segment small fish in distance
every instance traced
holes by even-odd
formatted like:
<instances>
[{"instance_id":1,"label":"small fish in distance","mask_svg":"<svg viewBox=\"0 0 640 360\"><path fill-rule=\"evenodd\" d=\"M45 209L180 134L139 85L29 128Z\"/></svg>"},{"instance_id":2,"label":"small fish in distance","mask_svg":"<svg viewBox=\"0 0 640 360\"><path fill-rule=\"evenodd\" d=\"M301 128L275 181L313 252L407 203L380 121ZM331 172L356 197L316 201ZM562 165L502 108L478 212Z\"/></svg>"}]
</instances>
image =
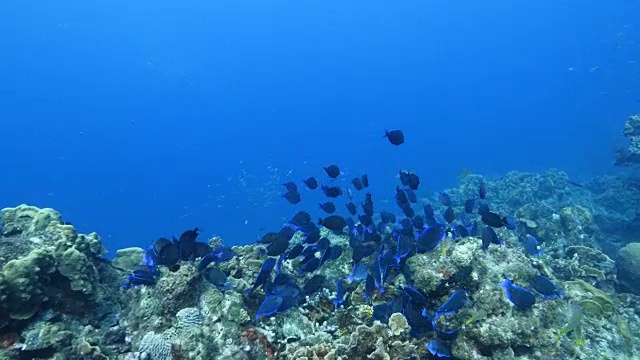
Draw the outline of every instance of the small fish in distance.
<instances>
[{"instance_id":1,"label":"small fish in distance","mask_svg":"<svg viewBox=\"0 0 640 360\"><path fill-rule=\"evenodd\" d=\"M288 191L296 191L296 193L298 189L296 184L293 182L288 182L283 184L282 184L287 190Z\"/></svg>"},{"instance_id":2,"label":"small fish in distance","mask_svg":"<svg viewBox=\"0 0 640 360\"><path fill-rule=\"evenodd\" d=\"M357 214L357 209L356 205L352 202L350 202L346 204L346 206L350 214L354 216Z\"/></svg>"},{"instance_id":3,"label":"small fish in distance","mask_svg":"<svg viewBox=\"0 0 640 360\"><path fill-rule=\"evenodd\" d=\"M327 202L319 204L319 207L325 212L331 214L335 212L336 211L336 207L334 203L329 201L330 202Z\"/></svg>"},{"instance_id":4,"label":"small fish in distance","mask_svg":"<svg viewBox=\"0 0 640 360\"><path fill-rule=\"evenodd\" d=\"M337 178L340 174L340 170L338 166L336 165L331 165L329 166L324 168L325 171L330 178Z\"/></svg>"},{"instance_id":5,"label":"small fish in distance","mask_svg":"<svg viewBox=\"0 0 640 360\"><path fill-rule=\"evenodd\" d=\"M356 177L357 178L352 179L352 183L355 189L358 191L362 190L364 186L363 185L361 179Z\"/></svg>"},{"instance_id":6,"label":"small fish in distance","mask_svg":"<svg viewBox=\"0 0 640 360\"><path fill-rule=\"evenodd\" d=\"M283 196L288 202L292 204L296 204L300 203L301 199L300 194L296 191L290 191L283 195Z\"/></svg>"},{"instance_id":7,"label":"small fish in distance","mask_svg":"<svg viewBox=\"0 0 640 360\"><path fill-rule=\"evenodd\" d=\"M485 185L484 181L480 180L479 188L478 190L478 194L480 199L485 199L486 197L486 191L487 193L486 184Z\"/></svg>"},{"instance_id":8,"label":"small fish in distance","mask_svg":"<svg viewBox=\"0 0 640 360\"><path fill-rule=\"evenodd\" d=\"M404 143L404 141L405 141L403 132L400 130L385 131L385 135L383 137L388 139L390 143L396 146L398 146Z\"/></svg>"},{"instance_id":9,"label":"small fish in distance","mask_svg":"<svg viewBox=\"0 0 640 360\"><path fill-rule=\"evenodd\" d=\"M325 195L330 198L336 198L342 195L342 191L340 187L331 187L324 185L321 188Z\"/></svg>"},{"instance_id":10,"label":"small fish in distance","mask_svg":"<svg viewBox=\"0 0 640 360\"><path fill-rule=\"evenodd\" d=\"M441 192L439 195L439 199L442 205L447 206L447 207L452 206L452 201L449 194L445 193L446 192Z\"/></svg>"},{"instance_id":11,"label":"small fish in distance","mask_svg":"<svg viewBox=\"0 0 640 360\"><path fill-rule=\"evenodd\" d=\"M369 185L369 181L368 176L367 174L363 174L361 177L361 181L364 188L367 188Z\"/></svg>"},{"instance_id":12,"label":"small fish in distance","mask_svg":"<svg viewBox=\"0 0 640 360\"><path fill-rule=\"evenodd\" d=\"M316 189L318 187L318 183L315 177L310 177L306 179L305 178L304 182L307 187L312 190Z\"/></svg>"}]
</instances>

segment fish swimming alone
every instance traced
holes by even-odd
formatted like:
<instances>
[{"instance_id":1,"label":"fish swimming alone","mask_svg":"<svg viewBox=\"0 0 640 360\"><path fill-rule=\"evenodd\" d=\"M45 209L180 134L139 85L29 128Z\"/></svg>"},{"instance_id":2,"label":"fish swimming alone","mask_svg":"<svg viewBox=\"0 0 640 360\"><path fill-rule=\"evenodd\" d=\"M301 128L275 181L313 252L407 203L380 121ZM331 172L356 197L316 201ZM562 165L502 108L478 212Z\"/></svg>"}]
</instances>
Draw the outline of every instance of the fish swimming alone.
<instances>
[{"instance_id":1,"label":"fish swimming alone","mask_svg":"<svg viewBox=\"0 0 640 360\"><path fill-rule=\"evenodd\" d=\"M383 137L388 139L390 143L396 146L403 144L405 140L403 132L400 130L393 130L391 131L385 131L385 135Z\"/></svg>"}]
</instances>

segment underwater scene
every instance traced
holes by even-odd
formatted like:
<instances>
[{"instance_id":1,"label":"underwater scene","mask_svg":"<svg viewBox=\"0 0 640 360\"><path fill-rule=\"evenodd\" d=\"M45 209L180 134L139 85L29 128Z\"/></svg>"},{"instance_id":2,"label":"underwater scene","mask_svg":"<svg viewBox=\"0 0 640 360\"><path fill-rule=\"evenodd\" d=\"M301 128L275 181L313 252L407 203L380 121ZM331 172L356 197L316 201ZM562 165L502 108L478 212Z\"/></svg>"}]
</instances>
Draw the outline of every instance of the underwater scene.
<instances>
[{"instance_id":1,"label":"underwater scene","mask_svg":"<svg viewBox=\"0 0 640 360\"><path fill-rule=\"evenodd\" d=\"M3 0L0 5L0 154L0 360L430 360L640 360L640 16L640 6L626 0L595 3L543 1L316 1L192 0L177 2Z\"/></svg>"}]
</instances>

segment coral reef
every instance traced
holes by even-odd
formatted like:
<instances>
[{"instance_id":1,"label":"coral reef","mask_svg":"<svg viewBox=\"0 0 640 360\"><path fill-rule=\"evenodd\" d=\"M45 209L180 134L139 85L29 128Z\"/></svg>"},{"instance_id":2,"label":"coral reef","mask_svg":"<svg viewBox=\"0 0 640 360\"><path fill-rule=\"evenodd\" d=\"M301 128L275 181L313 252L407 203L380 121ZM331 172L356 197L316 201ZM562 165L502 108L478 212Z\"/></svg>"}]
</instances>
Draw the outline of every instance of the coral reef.
<instances>
[{"instance_id":1,"label":"coral reef","mask_svg":"<svg viewBox=\"0 0 640 360\"><path fill-rule=\"evenodd\" d=\"M640 296L640 243L631 243L620 249L617 263L618 279L622 286L626 289Z\"/></svg>"},{"instance_id":2,"label":"coral reef","mask_svg":"<svg viewBox=\"0 0 640 360\"><path fill-rule=\"evenodd\" d=\"M365 281L346 284L347 294L344 302L335 302L340 287L334 285L353 271L351 237L322 229L321 236L345 250L310 274L298 272L299 260L280 259L278 272L289 274L301 285L316 275L323 275L323 285L286 312L260 316L258 310L267 293L265 285L248 294L267 256L268 245L260 244L233 247L234 256L222 263L199 265L199 257L178 259L172 266L156 266L153 284L134 284L127 289L120 288L125 276L145 263L148 252L139 248L118 249L113 260L104 259L105 250L98 234L81 235L55 211L22 205L0 211L2 230L0 246L0 358L160 360L177 359L335 359L432 359L427 342L444 336L455 360L505 359L538 360L559 359L633 359L639 349L640 321L640 245L632 235L640 193L630 177L604 177L585 184L575 184L563 171L553 170L543 174L512 173L492 181L470 173L462 178L459 188L446 190L460 214L465 199L476 196L479 182L485 184L493 212L518 219L513 228L497 227L496 232L502 243L483 248L482 240L474 234L441 243L431 251L410 253L399 268L393 268L383 292L367 293ZM457 312L429 318L429 330L417 335L410 314L395 308L381 320L379 308L402 295L405 286L410 286L428 298L424 313L431 315L457 290L464 289L469 297ZM516 284L529 290L536 275L545 275L560 289L554 299L535 293L535 304L525 310L511 302L501 284L507 276ZM207 266L216 267L228 277L226 285L210 283L202 273ZM526 251L521 240L528 235L536 236L544 253L533 255ZM293 235L291 246L305 243L300 230ZM207 241L211 247L223 244L219 237ZM621 222L630 226L621 230ZM376 260L362 260L368 265Z\"/></svg>"},{"instance_id":3,"label":"coral reef","mask_svg":"<svg viewBox=\"0 0 640 360\"><path fill-rule=\"evenodd\" d=\"M623 135L630 141L627 149L621 148L617 150L616 155L615 164L621 166L627 166L635 164L640 164L640 114L628 117L623 130Z\"/></svg>"}]
</instances>

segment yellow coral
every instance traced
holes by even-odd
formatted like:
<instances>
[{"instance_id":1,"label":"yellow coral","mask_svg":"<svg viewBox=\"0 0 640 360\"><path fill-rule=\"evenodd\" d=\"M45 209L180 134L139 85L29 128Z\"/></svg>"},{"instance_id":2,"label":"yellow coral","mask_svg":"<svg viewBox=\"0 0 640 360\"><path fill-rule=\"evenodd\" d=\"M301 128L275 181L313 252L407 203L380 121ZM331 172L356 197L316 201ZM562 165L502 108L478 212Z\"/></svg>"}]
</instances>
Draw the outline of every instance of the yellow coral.
<instances>
[{"instance_id":1,"label":"yellow coral","mask_svg":"<svg viewBox=\"0 0 640 360\"><path fill-rule=\"evenodd\" d=\"M359 317L364 319L369 320L373 317L373 307L369 305L361 305L358 312L359 313Z\"/></svg>"}]
</instances>

